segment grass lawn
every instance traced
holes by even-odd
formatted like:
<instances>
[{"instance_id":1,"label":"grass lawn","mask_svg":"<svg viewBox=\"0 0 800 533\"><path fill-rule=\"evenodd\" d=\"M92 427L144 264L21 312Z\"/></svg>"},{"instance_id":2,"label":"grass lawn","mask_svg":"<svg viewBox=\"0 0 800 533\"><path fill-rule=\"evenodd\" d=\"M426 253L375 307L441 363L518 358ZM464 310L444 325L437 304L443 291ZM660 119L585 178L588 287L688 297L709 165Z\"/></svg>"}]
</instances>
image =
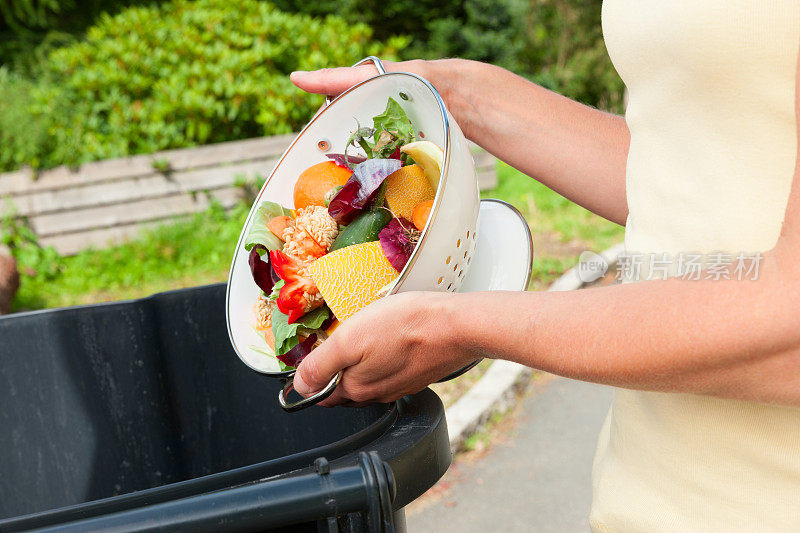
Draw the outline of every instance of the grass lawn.
<instances>
[{"instance_id":1,"label":"grass lawn","mask_svg":"<svg viewBox=\"0 0 800 533\"><path fill-rule=\"evenodd\" d=\"M624 228L595 215L504 163L499 163L498 168L498 187L481 195L485 198L497 198L509 202L521 211L530 224L534 239L534 260L531 290L543 289L577 262L580 252L584 250L601 251L621 241L624 235Z\"/></svg>"},{"instance_id":2,"label":"grass lawn","mask_svg":"<svg viewBox=\"0 0 800 533\"><path fill-rule=\"evenodd\" d=\"M16 252L22 273L22 286L14 302L15 310L36 309L83 304L139 297L166 290L225 281L232 253L249 208L242 205L228 213L217 207L186 220L144 232L141 238L126 244L103 250L88 250L72 257L60 257L52 252L39 249L29 244L19 248ZM602 250L621 240L623 232L621 227L597 217L505 164L499 164L498 169L499 187L482 195L508 201L521 210L528 220L534 232L535 254L532 289L542 289L575 262L582 249Z\"/></svg>"}]
</instances>

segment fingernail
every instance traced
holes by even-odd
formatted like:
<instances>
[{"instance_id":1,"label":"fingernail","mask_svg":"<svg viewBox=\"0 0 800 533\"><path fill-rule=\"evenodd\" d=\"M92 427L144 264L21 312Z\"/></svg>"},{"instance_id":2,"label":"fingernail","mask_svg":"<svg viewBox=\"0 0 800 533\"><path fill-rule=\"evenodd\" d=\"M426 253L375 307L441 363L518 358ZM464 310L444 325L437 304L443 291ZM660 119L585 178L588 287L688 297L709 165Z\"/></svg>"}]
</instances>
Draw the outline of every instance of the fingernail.
<instances>
[{"instance_id":1,"label":"fingernail","mask_svg":"<svg viewBox=\"0 0 800 533\"><path fill-rule=\"evenodd\" d=\"M294 71L290 74L290 78L295 78L302 77L308 74L308 71Z\"/></svg>"},{"instance_id":2,"label":"fingernail","mask_svg":"<svg viewBox=\"0 0 800 533\"><path fill-rule=\"evenodd\" d=\"M301 372L296 372L294 377L293 384L294 390L299 394L303 395L308 394L312 392L309 387L302 378Z\"/></svg>"}]
</instances>

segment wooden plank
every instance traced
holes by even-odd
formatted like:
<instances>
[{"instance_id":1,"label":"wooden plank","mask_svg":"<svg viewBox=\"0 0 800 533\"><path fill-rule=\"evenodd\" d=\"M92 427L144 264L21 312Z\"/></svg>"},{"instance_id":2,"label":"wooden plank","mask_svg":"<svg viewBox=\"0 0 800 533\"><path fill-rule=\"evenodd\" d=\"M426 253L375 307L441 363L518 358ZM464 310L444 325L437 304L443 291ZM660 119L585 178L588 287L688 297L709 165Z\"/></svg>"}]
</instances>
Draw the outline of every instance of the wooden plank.
<instances>
[{"instance_id":1,"label":"wooden plank","mask_svg":"<svg viewBox=\"0 0 800 533\"><path fill-rule=\"evenodd\" d=\"M0 195L0 216L3 216L7 214L12 214L15 216L25 216L31 211L29 199L25 197L18 198L7 195Z\"/></svg>"},{"instance_id":2,"label":"wooden plank","mask_svg":"<svg viewBox=\"0 0 800 533\"><path fill-rule=\"evenodd\" d=\"M0 195L8 194L15 195L38 191L52 190L65 186L73 186L152 175L159 173L152 167L155 160L166 159L173 171L183 170L256 159L269 159L279 157L294 137L294 134L214 144L195 148L178 149L128 157L87 163L75 170L63 166L41 172L35 181L22 179L14 173L0 174Z\"/></svg>"},{"instance_id":3,"label":"wooden plank","mask_svg":"<svg viewBox=\"0 0 800 533\"><path fill-rule=\"evenodd\" d=\"M171 169L182 170L193 168L204 167L227 163L269 158L277 158L285 151L297 134L288 134L278 136L266 137L206 145L201 147L172 150L154 154L154 158L164 158L169 160Z\"/></svg>"},{"instance_id":4,"label":"wooden plank","mask_svg":"<svg viewBox=\"0 0 800 533\"><path fill-rule=\"evenodd\" d=\"M250 178L257 175L265 178L271 173L277 162L277 158L235 164L174 173L171 177L180 188L185 191L198 191L233 185L238 175Z\"/></svg>"},{"instance_id":5,"label":"wooden plank","mask_svg":"<svg viewBox=\"0 0 800 533\"><path fill-rule=\"evenodd\" d=\"M53 246L60 255L73 255L90 247L99 248L104 248L139 237L144 230L168 223L173 219L163 219L144 223L137 223L107 228L92 229L75 233L56 235L40 238L39 243L44 246Z\"/></svg>"},{"instance_id":6,"label":"wooden plank","mask_svg":"<svg viewBox=\"0 0 800 533\"><path fill-rule=\"evenodd\" d=\"M131 202L150 197L161 197L181 192L181 187L176 183L160 175L132 178L127 180L92 185L39 192L32 195L19 196L18 200L28 200L28 212L20 212L25 215L41 215L58 212L64 212L83 208Z\"/></svg>"},{"instance_id":7,"label":"wooden plank","mask_svg":"<svg viewBox=\"0 0 800 533\"><path fill-rule=\"evenodd\" d=\"M153 220L172 216L200 211L208 208L209 204L206 194L179 193L174 195L160 198L140 200L124 204L90 208L58 213L32 216L29 219L34 232L41 237L104 227L109 227Z\"/></svg>"},{"instance_id":8,"label":"wooden plank","mask_svg":"<svg viewBox=\"0 0 800 533\"><path fill-rule=\"evenodd\" d=\"M65 188L14 197L12 201L16 206L17 214L23 216L40 215L85 208L126 203L143 199L161 197L182 192L201 191L233 186L237 176L243 175L249 178L255 175L267 175L274 167L277 159L273 159L178 172L166 176L159 174L122 180L118 181Z\"/></svg>"},{"instance_id":9,"label":"wooden plank","mask_svg":"<svg viewBox=\"0 0 800 533\"><path fill-rule=\"evenodd\" d=\"M157 227L185 220L191 213L176 215L152 220L145 222L138 222L110 227L94 228L71 233L46 236L39 239L39 243L44 246L52 246L62 255L73 255L89 247L102 248L111 246L140 237L143 231ZM227 209L231 208L242 201L242 192L238 187L216 191L211 195Z\"/></svg>"},{"instance_id":10,"label":"wooden plank","mask_svg":"<svg viewBox=\"0 0 800 533\"><path fill-rule=\"evenodd\" d=\"M486 191L491 190L497 187L498 181L496 172L492 171L486 172L481 172L477 173L479 190L482 191Z\"/></svg>"},{"instance_id":11,"label":"wooden plank","mask_svg":"<svg viewBox=\"0 0 800 533\"><path fill-rule=\"evenodd\" d=\"M12 172L0 173L0 197L9 194L13 191L19 190L23 190L33 183L33 171L29 168L25 168Z\"/></svg>"}]
</instances>

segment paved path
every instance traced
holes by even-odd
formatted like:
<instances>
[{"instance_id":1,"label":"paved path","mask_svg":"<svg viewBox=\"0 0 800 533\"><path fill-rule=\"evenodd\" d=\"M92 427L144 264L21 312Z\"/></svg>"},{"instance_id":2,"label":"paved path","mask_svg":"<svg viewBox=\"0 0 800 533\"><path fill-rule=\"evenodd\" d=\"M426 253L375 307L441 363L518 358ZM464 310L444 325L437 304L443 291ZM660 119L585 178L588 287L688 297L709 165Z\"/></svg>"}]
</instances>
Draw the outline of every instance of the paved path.
<instances>
[{"instance_id":1,"label":"paved path","mask_svg":"<svg viewBox=\"0 0 800 533\"><path fill-rule=\"evenodd\" d=\"M548 376L532 386L532 392L522 399L520 409L499 424L497 431L506 433L492 438L492 443L484 455L472 459L469 454L455 462L438 486L408 509L408 531L412 533L531 532L586 532L589 528L587 519L591 496L590 471L597 436L611 400L611 388Z\"/></svg>"}]
</instances>

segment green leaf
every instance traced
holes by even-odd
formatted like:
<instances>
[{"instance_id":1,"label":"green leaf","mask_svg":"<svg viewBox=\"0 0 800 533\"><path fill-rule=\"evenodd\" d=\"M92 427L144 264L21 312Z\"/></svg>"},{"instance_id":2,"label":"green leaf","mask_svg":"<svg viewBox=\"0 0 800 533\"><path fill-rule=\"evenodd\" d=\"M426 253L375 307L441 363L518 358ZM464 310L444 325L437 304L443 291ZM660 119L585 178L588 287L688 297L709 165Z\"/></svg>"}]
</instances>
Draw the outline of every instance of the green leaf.
<instances>
[{"instance_id":1,"label":"green leaf","mask_svg":"<svg viewBox=\"0 0 800 533\"><path fill-rule=\"evenodd\" d=\"M278 363L280 371L292 370L294 368L287 365L280 360L276 358L276 355L271 350L262 348L254 345L250 345L249 349L266 356L271 357L276 359Z\"/></svg>"},{"instance_id":2,"label":"green leaf","mask_svg":"<svg viewBox=\"0 0 800 533\"><path fill-rule=\"evenodd\" d=\"M274 217L282 215L291 216L291 211L274 202L264 201L259 206L255 214L253 223L249 232L245 240L245 248L248 252L257 244L262 244L270 250L281 250L283 246L283 241L273 234L266 226L267 222Z\"/></svg>"},{"instance_id":3,"label":"green leaf","mask_svg":"<svg viewBox=\"0 0 800 533\"><path fill-rule=\"evenodd\" d=\"M276 306L272 313L272 319L273 335L275 339L275 354L281 355L286 353L299 343L299 332L306 333L319 329L324 322L330 315L327 307L323 306L306 313L301 319L292 324L288 324L288 316L280 311Z\"/></svg>"},{"instance_id":4,"label":"green leaf","mask_svg":"<svg viewBox=\"0 0 800 533\"><path fill-rule=\"evenodd\" d=\"M375 157L386 157L390 155L400 146L413 140L414 135L413 131L413 127L404 110L394 99L390 97L387 102L387 106L383 112L373 118L375 132L373 136L376 146L380 140L383 144L376 149ZM387 137L384 132L388 133L391 137ZM384 138L380 139L383 134Z\"/></svg>"},{"instance_id":5,"label":"green leaf","mask_svg":"<svg viewBox=\"0 0 800 533\"><path fill-rule=\"evenodd\" d=\"M272 291L266 298L272 301L276 301L279 295L280 290L285 284L285 280L281 279L274 284Z\"/></svg>"}]
</instances>

